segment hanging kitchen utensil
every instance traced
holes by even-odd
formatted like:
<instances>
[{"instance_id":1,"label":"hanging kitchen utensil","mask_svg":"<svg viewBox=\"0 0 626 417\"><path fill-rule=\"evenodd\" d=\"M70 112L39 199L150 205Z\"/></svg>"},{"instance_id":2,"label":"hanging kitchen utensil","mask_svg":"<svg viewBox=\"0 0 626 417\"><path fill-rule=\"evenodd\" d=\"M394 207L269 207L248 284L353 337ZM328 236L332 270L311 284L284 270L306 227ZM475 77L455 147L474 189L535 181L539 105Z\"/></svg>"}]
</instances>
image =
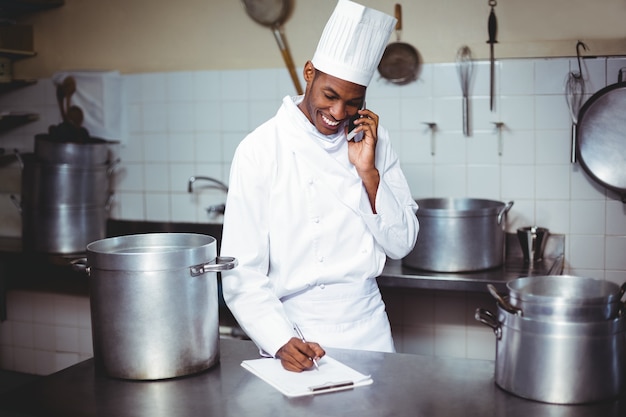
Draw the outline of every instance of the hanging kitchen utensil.
<instances>
[{"instance_id":1,"label":"hanging kitchen utensil","mask_svg":"<svg viewBox=\"0 0 626 417\"><path fill-rule=\"evenodd\" d=\"M497 19L495 13L495 7L497 4L497 0L489 0L488 4L491 8L490 14L488 20L488 32L489 40L486 42L490 44L490 110L493 111L494 109L495 81L495 69L494 48L494 44L497 43L496 36L497 38Z\"/></svg>"},{"instance_id":2,"label":"hanging kitchen utensil","mask_svg":"<svg viewBox=\"0 0 626 417\"><path fill-rule=\"evenodd\" d=\"M402 20L402 10L400 4L395 4L395 16L397 20L396 27L396 31L397 41L389 44L385 50L378 66L378 70L381 76L392 83L400 85L404 85L414 81L418 78L420 69L420 57L418 51L411 45L407 43L401 42Z\"/></svg>"},{"instance_id":3,"label":"hanging kitchen utensil","mask_svg":"<svg viewBox=\"0 0 626 417\"><path fill-rule=\"evenodd\" d=\"M583 104L585 91L585 83L582 71L580 48L588 50L587 45L580 41L578 41L576 47L578 67L578 72L570 71L568 74L565 87L566 99L572 121L571 134L571 162L576 164L576 132L578 120L578 114Z\"/></svg>"},{"instance_id":4,"label":"hanging kitchen utensil","mask_svg":"<svg viewBox=\"0 0 626 417\"><path fill-rule=\"evenodd\" d=\"M67 122L67 112L70 106L71 96L75 93L76 89L76 82L73 76L67 76L61 83L57 85L56 92L56 96L60 111L62 120Z\"/></svg>"},{"instance_id":5,"label":"hanging kitchen utensil","mask_svg":"<svg viewBox=\"0 0 626 417\"><path fill-rule=\"evenodd\" d=\"M626 83L623 79L623 72L626 68L622 68L619 72L617 83L601 89L585 102L579 113L576 134L576 154L584 170L596 181L607 188L616 192L620 195L622 202L626 204L626 111Z\"/></svg>"},{"instance_id":6,"label":"hanging kitchen utensil","mask_svg":"<svg viewBox=\"0 0 626 417\"><path fill-rule=\"evenodd\" d=\"M298 76L295 70L295 66L283 32L283 25L290 13L292 8L292 0L242 0L247 14L256 22L264 26L271 28L293 82L298 95L304 94Z\"/></svg>"},{"instance_id":7,"label":"hanging kitchen utensil","mask_svg":"<svg viewBox=\"0 0 626 417\"><path fill-rule=\"evenodd\" d=\"M473 62L470 48L465 45L458 50L456 58L457 70L460 80L463 97L462 111L463 115L463 134L467 137L471 136L469 117L469 84L470 84L473 72Z\"/></svg>"}]
</instances>

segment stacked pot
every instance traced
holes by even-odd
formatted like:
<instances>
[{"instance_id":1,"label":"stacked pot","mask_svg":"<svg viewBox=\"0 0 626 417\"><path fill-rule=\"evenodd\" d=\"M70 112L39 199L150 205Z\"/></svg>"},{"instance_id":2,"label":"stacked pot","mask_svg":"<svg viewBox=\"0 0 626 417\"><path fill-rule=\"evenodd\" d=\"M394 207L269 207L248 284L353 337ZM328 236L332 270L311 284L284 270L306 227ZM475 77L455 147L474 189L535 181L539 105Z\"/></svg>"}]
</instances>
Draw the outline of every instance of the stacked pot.
<instances>
[{"instance_id":1,"label":"stacked pot","mask_svg":"<svg viewBox=\"0 0 626 417\"><path fill-rule=\"evenodd\" d=\"M63 254L84 252L88 243L105 237L109 206L112 190L111 182L112 166L108 141L97 139L82 142L62 141L45 134L35 136L35 150L33 154L23 155L22 194L21 201L24 248L39 252Z\"/></svg>"},{"instance_id":2,"label":"stacked pot","mask_svg":"<svg viewBox=\"0 0 626 417\"><path fill-rule=\"evenodd\" d=\"M564 275L560 276L540 276L519 278L507 283L508 296L500 297L491 286L490 291L498 301L496 315L485 309L476 309L476 319L492 328L496 336L496 356L495 383L505 390L522 397L543 402L562 404L580 404L610 399L619 395L623 391L626 368L626 320L621 299L626 289L626 283L621 286L610 282L588 278Z\"/></svg>"}]
</instances>

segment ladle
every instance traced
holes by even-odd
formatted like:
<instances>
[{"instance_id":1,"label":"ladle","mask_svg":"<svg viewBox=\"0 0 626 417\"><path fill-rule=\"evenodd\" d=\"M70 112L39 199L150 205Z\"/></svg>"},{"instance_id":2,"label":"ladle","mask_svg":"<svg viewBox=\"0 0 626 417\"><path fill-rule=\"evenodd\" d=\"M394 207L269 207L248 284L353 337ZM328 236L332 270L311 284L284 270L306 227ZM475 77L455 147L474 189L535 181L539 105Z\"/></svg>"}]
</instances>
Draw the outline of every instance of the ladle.
<instances>
[{"instance_id":1,"label":"ladle","mask_svg":"<svg viewBox=\"0 0 626 417\"><path fill-rule=\"evenodd\" d=\"M283 32L283 24L291 12L292 4L292 0L242 0L248 15L256 22L266 27L270 27L274 35L286 65L298 94L299 95L304 94L297 74L295 70L295 66Z\"/></svg>"}]
</instances>

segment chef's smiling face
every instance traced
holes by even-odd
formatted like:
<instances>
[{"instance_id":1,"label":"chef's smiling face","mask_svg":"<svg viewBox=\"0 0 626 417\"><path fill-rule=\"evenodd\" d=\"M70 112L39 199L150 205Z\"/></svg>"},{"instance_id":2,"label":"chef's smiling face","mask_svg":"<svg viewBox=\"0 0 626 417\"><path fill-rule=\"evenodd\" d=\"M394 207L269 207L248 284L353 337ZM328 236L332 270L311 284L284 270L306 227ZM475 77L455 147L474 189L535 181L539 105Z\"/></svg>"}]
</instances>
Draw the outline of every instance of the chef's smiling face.
<instances>
[{"instance_id":1,"label":"chef's smiling face","mask_svg":"<svg viewBox=\"0 0 626 417\"><path fill-rule=\"evenodd\" d=\"M344 126L343 122L355 114L362 104L365 96L366 87L331 76L315 69L310 60L304 67L304 77L307 84L303 101L298 105L301 110L321 134L330 135L335 133Z\"/></svg>"}]
</instances>

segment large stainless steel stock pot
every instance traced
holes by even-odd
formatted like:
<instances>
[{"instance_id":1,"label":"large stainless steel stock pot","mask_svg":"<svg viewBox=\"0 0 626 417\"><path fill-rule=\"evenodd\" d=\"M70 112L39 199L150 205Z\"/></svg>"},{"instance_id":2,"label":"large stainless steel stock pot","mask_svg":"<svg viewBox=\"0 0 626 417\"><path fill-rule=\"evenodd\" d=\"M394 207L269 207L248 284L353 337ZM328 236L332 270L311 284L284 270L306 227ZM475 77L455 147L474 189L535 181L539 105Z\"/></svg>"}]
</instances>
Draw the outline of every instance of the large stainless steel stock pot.
<instances>
[{"instance_id":1,"label":"large stainless steel stock pot","mask_svg":"<svg viewBox=\"0 0 626 417\"><path fill-rule=\"evenodd\" d=\"M96 241L87 245L87 268L90 278L91 313L94 355L97 368L109 376L127 379L150 380L176 377L203 371L219 361L219 336L217 271L232 269L238 262L233 258L217 257L216 240L208 235L181 233L152 233L115 237Z\"/></svg>"},{"instance_id":2,"label":"large stainless steel stock pot","mask_svg":"<svg viewBox=\"0 0 626 417\"><path fill-rule=\"evenodd\" d=\"M622 316L609 320L585 322L551 321L533 319L509 312L499 305L497 317L487 309L476 309L475 318L493 329L496 337L495 383L503 389L521 397L538 401L561 404L580 404L610 399L619 395L623 389L625 367L624 350L626 346L625 329L626 318Z\"/></svg>"},{"instance_id":3,"label":"large stainless steel stock pot","mask_svg":"<svg viewBox=\"0 0 626 417\"><path fill-rule=\"evenodd\" d=\"M504 203L490 200L465 198L432 198L416 200L419 207L416 214L420 224L420 231L415 248L403 260L403 265L423 270L442 272L459 272L489 269L503 264L505 252L505 226L506 214L512 206L514 202Z\"/></svg>"}]
</instances>

